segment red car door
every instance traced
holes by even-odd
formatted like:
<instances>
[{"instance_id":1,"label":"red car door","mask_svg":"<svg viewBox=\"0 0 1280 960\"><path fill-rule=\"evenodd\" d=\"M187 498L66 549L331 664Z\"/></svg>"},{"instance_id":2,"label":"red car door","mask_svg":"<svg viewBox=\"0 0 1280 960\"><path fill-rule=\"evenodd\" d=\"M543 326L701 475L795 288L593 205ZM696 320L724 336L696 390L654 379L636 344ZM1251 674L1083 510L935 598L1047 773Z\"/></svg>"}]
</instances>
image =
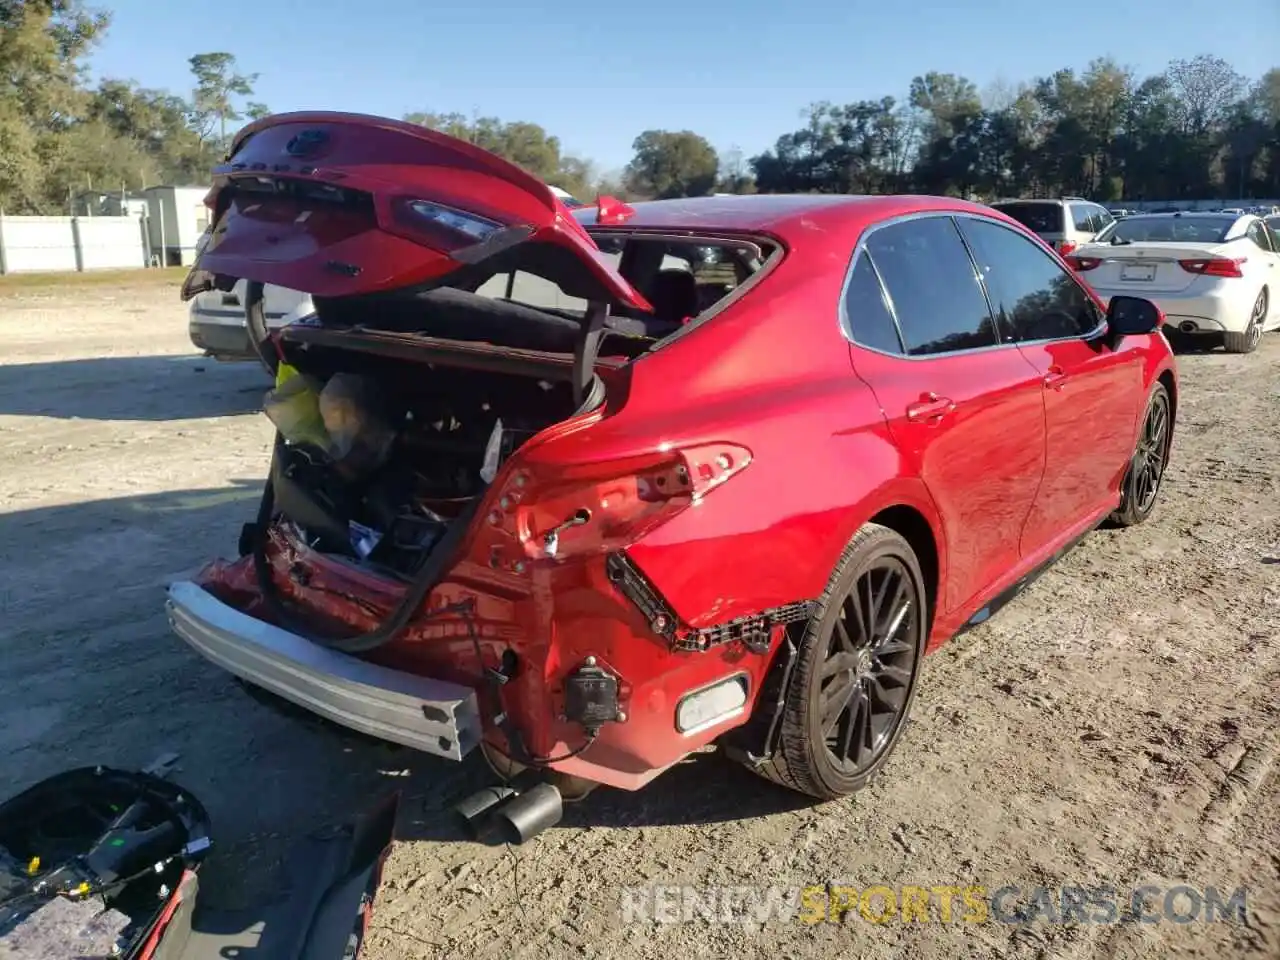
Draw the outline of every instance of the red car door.
<instances>
[{"instance_id":1,"label":"red car door","mask_svg":"<svg viewBox=\"0 0 1280 960\"><path fill-rule=\"evenodd\" d=\"M1044 478L1020 540L1024 556L1061 543L1080 524L1105 509L1114 496L1134 448L1137 419L1145 400L1142 355L1133 345L1116 345L1099 335L1105 315L1072 274L1030 237L992 220L965 217L957 220L980 268L1005 341L1015 343L1041 377L1045 407L1047 442Z\"/></svg>"},{"instance_id":2,"label":"red car door","mask_svg":"<svg viewBox=\"0 0 1280 960\"><path fill-rule=\"evenodd\" d=\"M869 232L855 258L844 301L846 331L857 345L851 349L855 370L872 388L909 470L921 476L940 513L949 565L939 606L944 613L955 612L1019 564L1019 538L1040 484L1045 458L1044 389L1037 371L1015 347L1002 348L980 281L952 218L940 215L888 223Z\"/></svg>"}]
</instances>

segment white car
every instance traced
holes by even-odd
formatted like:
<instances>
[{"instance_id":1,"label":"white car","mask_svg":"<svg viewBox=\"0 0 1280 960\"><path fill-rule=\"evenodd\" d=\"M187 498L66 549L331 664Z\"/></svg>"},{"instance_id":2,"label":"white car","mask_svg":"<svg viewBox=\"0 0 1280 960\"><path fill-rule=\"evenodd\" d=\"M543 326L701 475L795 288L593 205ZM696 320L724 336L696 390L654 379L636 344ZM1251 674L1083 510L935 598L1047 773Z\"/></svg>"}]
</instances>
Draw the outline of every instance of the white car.
<instances>
[{"instance_id":1,"label":"white car","mask_svg":"<svg viewBox=\"0 0 1280 960\"><path fill-rule=\"evenodd\" d=\"M207 355L218 360L233 361L260 359L255 342L247 327L245 305L247 282L241 279L230 292L213 290L197 295L191 302L189 317L189 335L193 345ZM268 332L314 313L314 308L309 294L267 284L263 289L264 312Z\"/></svg>"},{"instance_id":2,"label":"white car","mask_svg":"<svg viewBox=\"0 0 1280 960\"><path fill-rule=\"evenodd\" d=\"M200 294L192 299L189 314L189 336L194 346L206 355L218 360L233 361L257 360L264 363L274 374L274 366L259 355L255 337L250 333L246 321L245 300L248 282L241 280L228 292L213 290ZM305 293L271 285L264 285L263 292L266 332L270 332L315 313L311 297ZM565 206L571 209L586 205L561 188L551 186L551 191ZM198 257L208 239L207 233L197 243L196 252Z\"/></svg>"},{"instance_id":3,"label":"white car","mask_svg":"<svg viewBox=\"0 0 1280 960\"><path fill-rule=\"evenodd\" d=\"M1105 301L1116 295L1134 295L1154 301L1166 315L1168 326L1187 335L1218 335L1230 353L1249 353L1256 348L1263 332L1280 327L1280 236L1260 218L1250 215L1181 212L1168 214L1140 214L1114 222L1091 242L1076 249L1066 260Z\"/></svg>"}]
</instances>

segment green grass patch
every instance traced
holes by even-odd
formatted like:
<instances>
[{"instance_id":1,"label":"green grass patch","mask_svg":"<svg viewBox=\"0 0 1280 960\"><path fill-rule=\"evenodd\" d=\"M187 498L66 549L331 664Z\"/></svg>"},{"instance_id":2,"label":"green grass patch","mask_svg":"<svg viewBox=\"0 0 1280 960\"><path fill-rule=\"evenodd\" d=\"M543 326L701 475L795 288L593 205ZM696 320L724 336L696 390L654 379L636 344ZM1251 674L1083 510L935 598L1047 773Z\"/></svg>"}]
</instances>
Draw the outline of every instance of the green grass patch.
<instances>
[{"instance_id":1,"label":"green grass patch","mask_svg":"<svg viewBox=\"0 0 1280 960\"><path fill-rule=\"evenodd\" d=\"M88 271L83 272L29 273L6 274L0 277L0 294L55 293L65 290L109 287L118 288L149 288L181 285L190 268L184 266L178 267Z\"/></svg>"}]
</instances>

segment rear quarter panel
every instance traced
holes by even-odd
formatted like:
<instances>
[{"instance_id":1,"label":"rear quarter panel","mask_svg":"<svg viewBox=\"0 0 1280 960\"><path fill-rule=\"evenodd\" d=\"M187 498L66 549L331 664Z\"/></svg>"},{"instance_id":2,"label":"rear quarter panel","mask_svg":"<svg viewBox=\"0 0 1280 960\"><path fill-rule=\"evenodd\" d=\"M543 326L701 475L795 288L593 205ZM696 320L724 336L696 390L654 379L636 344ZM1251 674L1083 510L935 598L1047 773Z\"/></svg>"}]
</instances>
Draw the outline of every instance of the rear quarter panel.
<instances>
[{"instance_id":1,"label":"rear quarter panel","mask_svg":"<svg viewBox=\"0 0 1280 960\"><path fill-rule=\"evenodd\" d=\"M850 368L847 344L838 326L837 305L852 239L847 247L795 249L756 290L710 322L632 365L621 410L586 430L530 452L530 458L606 459L670 444L677 446L718 441L743 445L752 451L752 464L694 506L646 536L627 551L683 620L696 629L787 603L819 597L845 545L860 526L886 506L910 504L938 529L932 502L895 447L874 395Z\"/></svg>"}]
</instances>

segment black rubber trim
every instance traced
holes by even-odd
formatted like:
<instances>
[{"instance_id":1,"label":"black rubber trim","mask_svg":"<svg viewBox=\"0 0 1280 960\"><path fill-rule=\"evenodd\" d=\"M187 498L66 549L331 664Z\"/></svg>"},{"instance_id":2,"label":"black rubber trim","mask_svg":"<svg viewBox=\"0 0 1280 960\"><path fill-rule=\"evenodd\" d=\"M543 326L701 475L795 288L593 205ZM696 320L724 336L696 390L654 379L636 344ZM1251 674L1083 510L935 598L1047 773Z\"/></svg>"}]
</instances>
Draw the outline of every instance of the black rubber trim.
<instances>
[{"instance_id":1,"label":"black rubber trim","mask_svg":"<svg viewBox=\"0 0 1280 960\"><path fill-rule=\"evenodd\" d=\"M297 624L285 609L274 584L265 551L267 538L274 512L274 497L272 481L268 479L264 488L257 519L253 558L257 581L267 607L280 626L319 645L347 653L364 653L383 646L396 638L406 627L427 596L457 559L455 555L468 532L482 500L482 496L474 497L448 527L445 534L428 556L423 566L411 582L400 604L376 630L365 634L342 638L329 638L314 636ZM273 470L282 441L278 433L273 451ZM454 606L435 611L435 615L456 611Z\"/></svg>"}]
</instances>

